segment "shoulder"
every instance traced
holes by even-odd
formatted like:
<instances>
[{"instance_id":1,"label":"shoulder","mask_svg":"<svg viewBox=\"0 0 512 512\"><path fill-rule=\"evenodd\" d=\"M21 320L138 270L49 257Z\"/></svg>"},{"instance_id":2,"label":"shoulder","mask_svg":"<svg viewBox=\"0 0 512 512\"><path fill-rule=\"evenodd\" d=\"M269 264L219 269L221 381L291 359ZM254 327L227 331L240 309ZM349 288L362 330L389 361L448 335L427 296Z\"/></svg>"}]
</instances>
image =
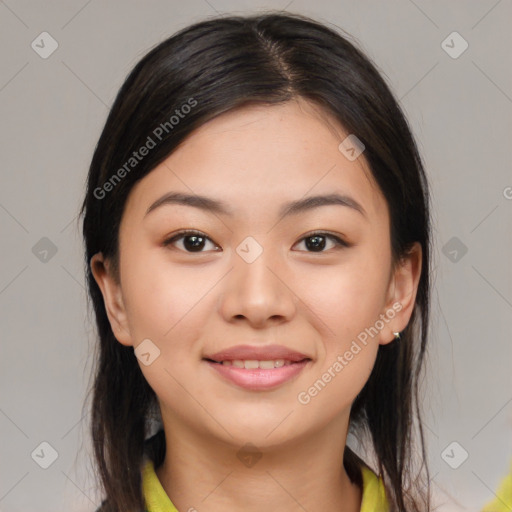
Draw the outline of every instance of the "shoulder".
<instances>
[{"instance_id":1,"label":"shoulder","mask_svg":"<svg viewBox=\"0 0 512 512\"><path fill-rule=\"evenodd\" d=\"M510 471L508 475L504 477L500 484L499 488L495 494L495 498L484 506L481 512L506 512L510 510L509 505L512 504L512 461L511 459L510 467Z\"/></svg>"},{"instance_id":2,"label":"shoulder","mask_svg":"<svg viewBox=\"0 0 512 512\"><path fill-rule=\"evenodd\" d=\"M156 473L154 462L151 458L145 456L142 472L142 485L144 498L148 512L179 512L166 493Z\"/></svg>"},{"instance_id":3,"label":"shoulder","mask_svg":"<svg viewBox=\"0 0 512 512\"><path fill-rule=\"evenodd\" d=\"M361 470L363 487L362 492L362 500L360 512L370 512L377 510L384 512L389 512L389 504L386 495L385 487L382 478L376 475L374 471L362 463Z\"/></svg>"}]
</instances>

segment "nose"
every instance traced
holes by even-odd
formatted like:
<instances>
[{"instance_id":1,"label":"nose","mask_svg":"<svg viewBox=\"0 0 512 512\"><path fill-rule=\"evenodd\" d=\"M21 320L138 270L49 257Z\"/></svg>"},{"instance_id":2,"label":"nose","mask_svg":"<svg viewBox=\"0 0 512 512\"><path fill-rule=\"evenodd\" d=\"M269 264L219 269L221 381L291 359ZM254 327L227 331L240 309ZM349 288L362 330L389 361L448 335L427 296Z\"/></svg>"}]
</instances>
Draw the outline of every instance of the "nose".
<instances>
[{"instance_id":1,"label":"nose","mask_svg":"<svg viewBox=\"0 0 512 512\"><path fill-rule=\"evenodd\" d=\"M276 257L268 250L264 250L262 254L252 263L245 262L238 254L234 254L233 268L226 277L218 304L220 313L226 321L231 323L245 320L255 328L262 328L290 321L296 313L298 298L293 290L294 278L289 271L287 272L285 263L277 261Z\"/></svg>"}]
</instances>

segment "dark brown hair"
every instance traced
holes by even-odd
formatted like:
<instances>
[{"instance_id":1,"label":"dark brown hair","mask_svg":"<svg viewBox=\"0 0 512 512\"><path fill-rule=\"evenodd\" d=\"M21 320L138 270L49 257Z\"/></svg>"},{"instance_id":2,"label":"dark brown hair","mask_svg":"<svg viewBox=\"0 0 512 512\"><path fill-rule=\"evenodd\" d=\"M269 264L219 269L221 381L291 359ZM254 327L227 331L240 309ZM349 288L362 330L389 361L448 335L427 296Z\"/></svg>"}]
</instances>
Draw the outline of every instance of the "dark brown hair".
<instances>
[{"instance_id":1,"label":"dark brown hair","mask_svg":"<svg viewBox=\"0 0 512 512\"><path fill-rule=\"evenodd\" d=\"M99 343L92 393L92 435L96 461L108 510L128 512L143 510L140 467L149 430L148 419L157 399L141 372L132 348L124 346L115 340L106 312L102 295L89 266L92 256L100 251L113 264L118 280L118 232L126 200L133 186L173 152L180 142L207 121L227 111L251 104L275 105L300 96L319 106L336 119L347 132L356 135L365 145L364 156L388 204L393 264L397 264L416 241L422 246L422 268L413 314L400 342L379 347L376 363L369 379L352 405L350 428L356 435L368 434L377 462L376 470L383 476L394 510L426 511L430 509L430 493L423 432L418 403L418 386L426 347L429 318L429 298L430 224L428 183L416 144L400 107L376 67L348 35L301 15L269 12L250 16L223 16L205 20L185 28L154 47L137 63L124 82L115 100L96 147L89 170L86 195L82 206L86 277L97 324ZM125 166L135 150L141 147L160 125L165 126L155 147L132 169ZM418 474L425 473L423 488L413 468L414 420L417 420L421 460ZM357 479L360 460L347 446L344 463L350 476ZM165 439L160 431L151 447L158 465L165 453ZM171 122L177 110L187 113Z\"/></svg>"}]
</instances>

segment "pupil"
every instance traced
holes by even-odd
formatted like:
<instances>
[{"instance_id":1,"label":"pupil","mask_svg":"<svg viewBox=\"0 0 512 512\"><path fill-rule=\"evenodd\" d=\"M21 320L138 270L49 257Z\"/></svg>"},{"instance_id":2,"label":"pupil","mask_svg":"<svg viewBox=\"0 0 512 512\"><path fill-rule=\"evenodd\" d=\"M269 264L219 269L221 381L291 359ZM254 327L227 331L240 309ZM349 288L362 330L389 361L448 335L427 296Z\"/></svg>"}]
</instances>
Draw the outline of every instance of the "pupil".
<instances>
[{"instance_id":1,"label":"pupil","mask_svg":"<svg viewBox=\"0 0 512 512\"><path fill-rule=\"evenodd\" d=\"M316 235L314 236L308 237L306 240L306 246L310 249L316 250L325 248L325 237ZM319 240L323 241L319 243ZM313 241L312 243L309 241Z\"/></svg>"},{"instance_id":2,"label":"pupil","mask_svg":"<svg viewBox=\"0 0 512 512\"><path fill-rule=\"evenodd\" d=\"M188 235L184 240L184 244L187 249L201 249L204 245L204 238L200 236L194 235ZM190 241L191 239L193 243L186 243Z\"/></svg>"},{"instance_id":3,"label":"pupil","mask_svg":"<svg viewBox=\"0 0 512 512\"><path fill-rule=\"evenodd\" d=\"M195 235L188 235L184 240L184 244L187 249L192 249L192 251L198 249L202 249L204 245L204 237L199 236ZM312 249L314 251L320 251L325 248L325 237L316 235L306 238L306 245L308 249Z\"/></svg>"}]
</instances>

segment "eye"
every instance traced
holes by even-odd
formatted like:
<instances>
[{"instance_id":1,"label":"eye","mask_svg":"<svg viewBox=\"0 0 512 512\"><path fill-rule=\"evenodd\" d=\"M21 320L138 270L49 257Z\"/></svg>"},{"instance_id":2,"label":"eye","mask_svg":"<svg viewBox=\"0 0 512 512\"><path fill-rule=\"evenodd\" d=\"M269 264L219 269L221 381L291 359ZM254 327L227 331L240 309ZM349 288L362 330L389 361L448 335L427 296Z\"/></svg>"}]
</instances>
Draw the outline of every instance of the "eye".
<instances>
[{"instance_id":1,"label":"eye","mask_svg":"<svg viewBox=\"0 0 512 512\"><path fill-rule=\"evenodd\" d=\"M205 234L199 231L191 230L184 230L177 233L170 238L164 241L162 245L166 247L179 241L183 240L183 248L180 250L185 250L185 252L206 252L201 249L203 249L207 241L211 242L214 248L218 248Z\"/></svg>"},{"instance_id":2,"label":"eye","mask_svg":"<svg viewBox=\"0 0 512 512\"><path fill-rule=\"evenodd\" d=\"M309 234L301 239L300 243L305 242L306 248L311 249L307 252L327 252L323 250L325 249L327 244L326 241L331 241L332 244L331 248L350 247L350 244L346 242L342 239L335 235L324 232L315 232Z\"/></svg>"},{"instance_id":3,"label":"eye","mask_svg":"<svg viewBox=\"0 0 512 512\"><path fill-rule=\"evenodd\" d=\"M170 238L165 240L162 245L165 247L183 241L183 245L180 249L191 253L207 252L203 250L206 244L210 242L214 248L220 249L213 241L202 232L194 230L184 230L175 234ZM307 248L307 252L326 252L325 249L347 247L352 246L339 237L335 235L325 232L313 232L302 238L299 243L305 242ZM331 247L328 247L329 240L332 243Z\"/></svg>"}]
</instances>

